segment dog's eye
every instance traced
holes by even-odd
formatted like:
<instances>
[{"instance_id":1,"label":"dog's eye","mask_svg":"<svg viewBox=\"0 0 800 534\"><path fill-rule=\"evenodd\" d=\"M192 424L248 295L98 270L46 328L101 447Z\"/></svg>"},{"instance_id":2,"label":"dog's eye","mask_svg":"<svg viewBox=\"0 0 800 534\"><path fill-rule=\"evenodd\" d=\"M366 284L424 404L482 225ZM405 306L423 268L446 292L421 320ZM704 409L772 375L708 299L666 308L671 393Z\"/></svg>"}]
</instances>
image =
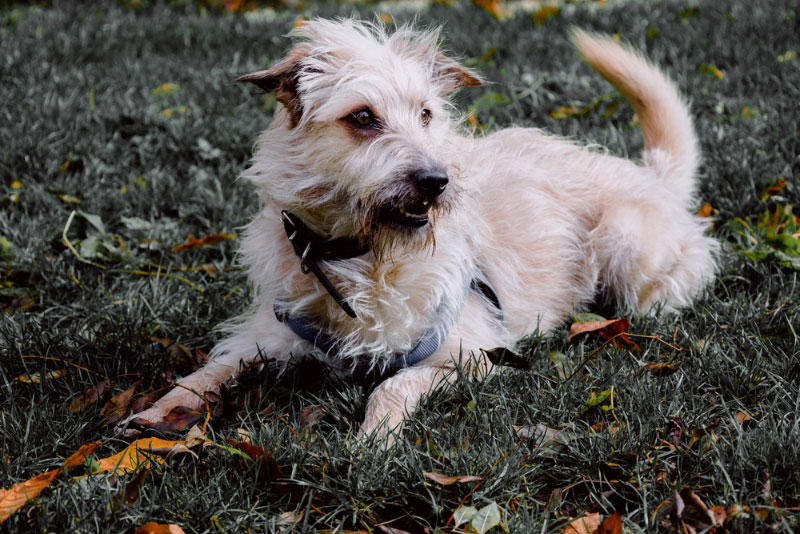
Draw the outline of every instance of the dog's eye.
<instances>
[{"instance_id":1,"label":"dog's eye","mask_svg":"<svg viewBox=\"0 0 800 534\"><path fill-rule=\"evenodd\" d=\"M420 117L421 123L423 127L429 126L428 125L432 117L432 115L431 111L427 109L423 109L421 112Z\"/></svg>"},{"instance_id":2,"label":"dog's eye","mask_svg":"<svg viewBox=\"0 0 800 534\"><path fill-rule=\"evenodd\" d=\"M350 117L351 117L353 122L357 125L365 128L374 127L378 126L378 122L371 110L365 108L351 113Z\"/></svg>"}]
</instances>

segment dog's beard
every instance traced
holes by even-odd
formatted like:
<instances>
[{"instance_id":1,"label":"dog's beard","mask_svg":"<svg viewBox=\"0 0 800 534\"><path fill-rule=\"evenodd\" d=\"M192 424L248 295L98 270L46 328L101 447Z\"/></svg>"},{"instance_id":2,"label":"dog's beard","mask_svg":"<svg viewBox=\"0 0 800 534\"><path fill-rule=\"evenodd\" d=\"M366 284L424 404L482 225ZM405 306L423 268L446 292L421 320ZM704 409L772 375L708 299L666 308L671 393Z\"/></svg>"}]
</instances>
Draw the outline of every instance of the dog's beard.
<instances>
[{"instance_id":1,"label":"dog's beard","mask_svg":"<svg viewBox=\"0 0 800 534\"><path fill-rule=\"evenodd\" d=\"M421 225L421 217L409 217L404 215L405 210L419 210L419 201L410 201L407 195L389 195L379 193L355 200L352 210L354 232L362 242L367 243L379 260L389 259L398 254L428 251L431 255L435 248L435 231L437 220L446 215L452 207L452 202L446 198L433 200L424 214L426 221Z\"/></svg>"}]
</instances>

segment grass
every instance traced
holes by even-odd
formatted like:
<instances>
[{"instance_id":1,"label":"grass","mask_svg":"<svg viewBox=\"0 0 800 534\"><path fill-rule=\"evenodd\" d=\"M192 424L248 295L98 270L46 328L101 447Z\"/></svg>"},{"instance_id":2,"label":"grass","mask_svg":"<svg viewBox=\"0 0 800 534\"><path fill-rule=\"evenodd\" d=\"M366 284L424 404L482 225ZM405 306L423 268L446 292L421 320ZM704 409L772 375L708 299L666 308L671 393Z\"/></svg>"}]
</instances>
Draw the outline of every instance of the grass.
<instances>
[{"instance_id":1,"label":"grass","mask_svg":"<svg viewBox=\"0 0 800 534\"><path fill-rule=\"evenodd\" d=\"M531 369L502 368L428 396L392 450L361 449L351 437L364 412L367 387L333 376L313 364L279 379L264 371L248 373L211 420L206 437L222 446L247 432L252 443L272 452L285 484L220 446L204 447L135 473L56 478L42 495L0 525L3 532L131 532L148 521L178 524L187 532L362 531L453 532L453 511L496 504L503 520L493 531L556 532L581 514L620 512L627 532L669 531L667 513L675 491L692 490L708 505L742 512L727 523L730 532L796 531L800 518L800 372L798 250L791 237L797 225L785 207L798 205L800 48L800 4L795 0L756 3L725 0L704 3L632 1L596 8L574 3L539 25L526 13L502 22L471 4L432 5L417 14L421 21L445 25L445 46L496 83L460 93L457 100L487 130L518 124L605 145L614 153L636 157L642 145L629 108L573 54L566 38L570 25L621 35L667 69L690 100L705 158L701 171L700 204L709 202L716 221L712 232L725 244L717 283L693 308L675 316L632 318L631 331L643 352L637 355L591 336L566 341L568 325L544 336L532 335L519 346ZM170 373L184 373L188 364L154 338L205 352L215 343L214 326L244 309L250 297L244 274L235 265L236 239L182 251L172 250L190 237L235 233L257 209L255 195L236 177L246 165L257 133L268 126L275 101L230 83L237 75L266 66L280 57L297 11L284 10L265 20L184 5L149 4L140 9L109 1L90 8L59 2L50 7L8 6L0 8L0 302L0 489L57 467L84 443L102 441L94 460L122 451L126 443L99 413L108 398L137 384L136 398L162 387ZM307 4L302 14L372 16L372 6ZM67 406L106 377L112 381L101 399L75 414ZM636 373L643 363L681 361L678 372L665 377ZM566 431L547 446L525 435L538 425ZM439 484L422 473L481 477L480 482ZM613 391L613 404L586 408L592 394ZM309 413L322 413L321 421L308 425ZM397 11L399 21L415 14ZM563 355L558 366L548 355Z\"/></svg>"}]
</instances>

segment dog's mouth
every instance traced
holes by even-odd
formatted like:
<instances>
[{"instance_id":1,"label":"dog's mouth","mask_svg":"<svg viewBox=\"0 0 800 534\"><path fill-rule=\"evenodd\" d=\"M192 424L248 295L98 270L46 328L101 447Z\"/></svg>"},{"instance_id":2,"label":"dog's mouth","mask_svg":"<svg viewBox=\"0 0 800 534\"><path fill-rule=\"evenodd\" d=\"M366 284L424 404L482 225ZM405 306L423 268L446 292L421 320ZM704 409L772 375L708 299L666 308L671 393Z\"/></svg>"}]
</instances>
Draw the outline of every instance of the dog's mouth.
<instances>
[{"instance_id":1,"label":"dog's mouth","mask_svg":"<svg viewBox=\"0 0 800 534\"><path fill-rule=\"evenodd\" d=\"M381 211L381 219L386 222L408 228L419 228L428 224L429 220L429 213L432 203L427 200L422 200L417 202L398 206L396 205L387 207Z\"/></svg>"}]
</instances>

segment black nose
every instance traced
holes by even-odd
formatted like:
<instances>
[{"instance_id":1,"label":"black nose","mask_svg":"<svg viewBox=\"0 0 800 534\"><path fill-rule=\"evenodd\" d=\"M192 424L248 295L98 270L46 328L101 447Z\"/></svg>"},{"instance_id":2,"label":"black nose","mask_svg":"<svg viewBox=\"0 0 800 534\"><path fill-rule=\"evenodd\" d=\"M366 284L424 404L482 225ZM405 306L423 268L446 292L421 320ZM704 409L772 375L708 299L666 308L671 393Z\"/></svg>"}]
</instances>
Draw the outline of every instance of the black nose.
<instances>
[{"instance_id":1,"label":"black nose","mask_svg":"<svg viewBox=\"0 0 800 534\"><path fill-rule=\"evenodd\" d=\"M444 170L434 168L432 169L420 169L412 172L410 176L413 183L419 192L426 197L432 199L437 197L443 193L449 181L447 174Z\"/></svg>"}]
</instances>

